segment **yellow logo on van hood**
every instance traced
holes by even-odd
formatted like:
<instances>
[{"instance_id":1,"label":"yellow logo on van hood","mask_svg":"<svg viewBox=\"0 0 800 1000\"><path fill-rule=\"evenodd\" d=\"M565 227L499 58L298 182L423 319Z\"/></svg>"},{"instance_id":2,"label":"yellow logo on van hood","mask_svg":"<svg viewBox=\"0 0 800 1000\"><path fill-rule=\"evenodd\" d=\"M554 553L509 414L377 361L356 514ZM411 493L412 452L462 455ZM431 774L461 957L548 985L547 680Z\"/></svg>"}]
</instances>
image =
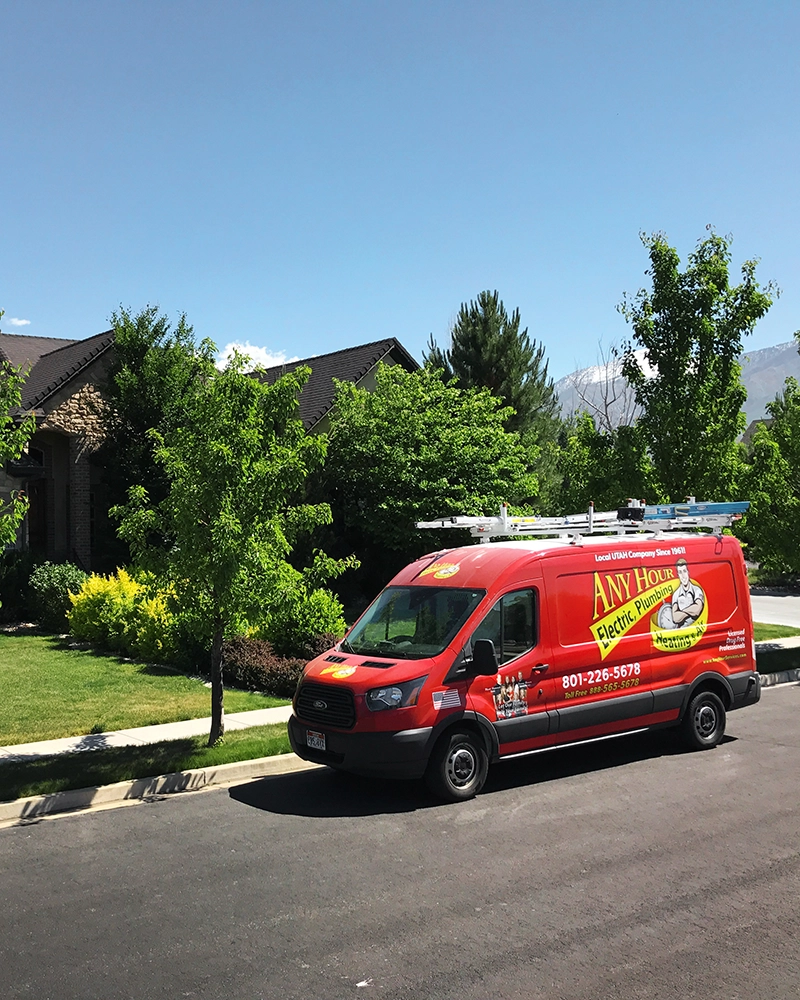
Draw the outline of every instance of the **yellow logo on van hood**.
<instances>
[{"instance_id":1,"label":"yellow logo on van hood","mask_svg":"<svg viewBox=\"0 0 800 1000\"><path fill-rule=\"evenodd\" d=\"M445 579L453 576L459 572L460 567L458 564L444 562L440 563L436 563L428 567L419 574L420 577L432 574L435 579Z\"/></svg>"},{"instance_id":2,"label":"yellow logo on van hood","mask_svg":"<svg viewBox=\"0 0 800 1000\"><path fill-rule=\"evenodd\" d=\"M352 675L356 672L356 666L344 666L342 667L329 667L325 668L321 671L321 675L331 675L336 679L343 679Z\"/></svg>"}]
</instances>

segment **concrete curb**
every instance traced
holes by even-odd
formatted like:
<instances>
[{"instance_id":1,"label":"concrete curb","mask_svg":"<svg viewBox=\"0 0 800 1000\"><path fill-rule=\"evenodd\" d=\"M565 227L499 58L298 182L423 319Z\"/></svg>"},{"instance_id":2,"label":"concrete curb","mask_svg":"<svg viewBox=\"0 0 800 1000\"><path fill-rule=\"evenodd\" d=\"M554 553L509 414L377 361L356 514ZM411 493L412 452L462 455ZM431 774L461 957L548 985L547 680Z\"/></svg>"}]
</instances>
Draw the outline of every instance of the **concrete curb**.
<instances>
[{"instance_id":1,"label":"concrete curb","mask_svg":"<svg viewBox=\"0 0 800 1000\"><path fill-rule=\"evenodd\" d=\"M116 783L109 785L72 790L0 803L0 829L11 826L23 825L59 814L80 812L117 805L138 803L169 794L202 790L209 787L322 767L303 760L292 753L274 756Z\"/></svg>"},{"instance_id":2,"label":"concrete curb","mask_svg":"<svg viewBox=\"0 0 800 1000\"><path fill-rule=\"evenodd\" d=\"M770 687L789 683L800 682L800 669L790 669L771 673L761 674L761 679L762 687Z\"/></svg>"}]
</instances>

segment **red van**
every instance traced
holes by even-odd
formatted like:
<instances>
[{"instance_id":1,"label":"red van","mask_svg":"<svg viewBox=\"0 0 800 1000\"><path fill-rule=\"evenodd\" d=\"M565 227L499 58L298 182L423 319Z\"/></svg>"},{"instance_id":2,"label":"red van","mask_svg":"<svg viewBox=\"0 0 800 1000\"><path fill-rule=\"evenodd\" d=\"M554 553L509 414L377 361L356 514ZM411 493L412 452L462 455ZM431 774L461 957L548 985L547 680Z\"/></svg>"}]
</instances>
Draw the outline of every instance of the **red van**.
<instances>
[{"instance_id":1,"label":"red van","mask_svg":"<svg viewBox=\"0 0 800 1000\"><path fill-rule=\"evenodd\" d=\"M337 646L308 663L294 698L289 734L293 750L304 759L358 774L425 779L437 796L452 801L470 798L482 788L490 761L655 727L678 726L690 747L708 750L724 736L727 712L758 702L760 697L746 569L738 540L726 535L663 533L507 541L450 549L427 555L401 570Z\"/></svg>"}]
</instances>

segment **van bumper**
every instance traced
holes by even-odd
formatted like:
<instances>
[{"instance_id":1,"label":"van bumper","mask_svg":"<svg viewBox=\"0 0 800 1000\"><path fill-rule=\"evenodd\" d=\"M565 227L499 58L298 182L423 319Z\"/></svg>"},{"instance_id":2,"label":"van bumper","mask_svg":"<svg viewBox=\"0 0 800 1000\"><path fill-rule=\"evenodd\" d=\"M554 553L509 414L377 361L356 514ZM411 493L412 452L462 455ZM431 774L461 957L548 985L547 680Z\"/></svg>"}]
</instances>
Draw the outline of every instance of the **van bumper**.
<instances>
[{"instance_id":1,"label":"van bumper","mask_svg":"<svg viewBox=\"0 0 800 1000\"><path fill-rule=\"evenodd\" d=\"M749 672L731 675L728 678L733 695L733 699L728 711L730 711L754 704L760 700L762 686L760 673Z\"/></svg>"},{"instance_id":2,"label":"van bumper","mask_svg":"<svg viewBox=\"0 0 800 1000\"><path fill-rule=\"evenodd\" d=\"M288 723L288 735L293 752L303 759L360 775L413 779L422 777L426 769L433 740L433 728L429 727L393 732L361 733L349 733L324 729L316 724L303 722L292 715ZM306 741L306 731L325 734L326 750L322 751L308 747Z\"/></svg>"}]
</instances>

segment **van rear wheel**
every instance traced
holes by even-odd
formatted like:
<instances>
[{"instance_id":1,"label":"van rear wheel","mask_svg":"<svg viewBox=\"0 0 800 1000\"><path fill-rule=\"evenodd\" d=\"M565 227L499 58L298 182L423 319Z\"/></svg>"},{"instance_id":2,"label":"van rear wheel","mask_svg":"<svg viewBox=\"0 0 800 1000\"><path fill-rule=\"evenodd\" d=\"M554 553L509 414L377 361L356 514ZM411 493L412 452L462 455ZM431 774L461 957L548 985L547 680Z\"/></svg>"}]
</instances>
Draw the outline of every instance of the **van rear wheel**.
<instances>
[{"instance_id":1,"label":"van rear wheel","mask_svg":"<svg viewBox=\"0 0 800 1000\"><path fill-rule=\"evenodd\" d=\"M471 798L478 793L485 783L488 770L488 758L484 745L479 737L469 732L451 732L443 735L436 745L430 759L425 776L428 787L438 798L450 802L463 801Z\"/></svg>"},{"instance_id":2,"label":"van rear wheel","mask_svg":"<svg viewBox=\"0 0 800 1000\"><path fill-rule=\"evenodd\" d=\"M710 749L718 745L725 733L726 713L722 700L711 691L702 691L692 698L682 721L681 728L684 741L691 749L698 750Z\"/></svg>"}]
</instances>

